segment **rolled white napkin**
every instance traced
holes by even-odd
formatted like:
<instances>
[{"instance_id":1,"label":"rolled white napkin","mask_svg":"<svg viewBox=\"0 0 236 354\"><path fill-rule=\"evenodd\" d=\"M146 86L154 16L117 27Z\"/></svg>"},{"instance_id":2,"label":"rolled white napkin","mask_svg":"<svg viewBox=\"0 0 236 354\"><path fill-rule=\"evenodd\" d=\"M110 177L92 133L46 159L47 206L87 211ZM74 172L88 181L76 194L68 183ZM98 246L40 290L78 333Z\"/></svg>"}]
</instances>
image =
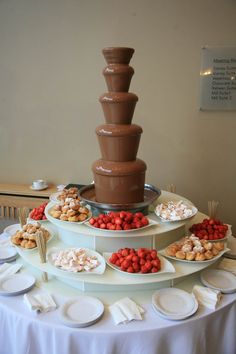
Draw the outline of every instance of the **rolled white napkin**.
<instances>
[{"instance_id":1,"label":"rolled white napkin","mask_svg":"<svg viewBox=\"0 0 236 354\"><path fill-rule=\"evenodd\" d=\"M220 269L231 272L233 274L236 276L236 260L233 259L223 258L219 264L218 267L218 269Z\"/></svg>"},{"instance_id":2,"label":"rolled white napkin","mask_svg":"<svg viewBox=\"0 0 236 354\"><path fill-rule=\"evenodd\" d=\"M14 265L7 263L2 263L4 264L0 265L0 281L2 280L7 276L12 275L16 273L21 269L22 265L23 264L14 264Z\"/></svg>"},{"instance_id":3,"label":"rolled white napkin","mask_svg":"<svg viewBox=\"0 0 236 354\"><path fill-rule=\"evenodd\" d=\"M55 310L57 307L57 306L53 299L51 295L45 292L42 292L34 295L30 294L24 294L23 299L24 297L24 301L31 311L40 312L47 312Z\"/></svg>"},{"instance_id":4,"label":"rolled white napkin","mask_svg":"<svg viewBox=\"0 0 236 354\"><path fill-rule=\"evenodd\" d=\"M113 305L109 306L109 310L111 314L116 325L120 324L121 323L126 323L133 320L142 320L142 314L145 312L143 308L138 305L132 300L130 298L126 297L114 303Z\"/></svg>"},{"instance_id":5,"label":"rolled white napkin","mask_svg":"<svg viewBox=\"0 0 236 354\"><path fill-rule=\"evenodd\" d=\"M220 291L218 290L208 288L203 286L195 285L193 288L192 292L198 301L198 302L204 306L215 310L222 296Z\"/></svg>"}]
</instances>

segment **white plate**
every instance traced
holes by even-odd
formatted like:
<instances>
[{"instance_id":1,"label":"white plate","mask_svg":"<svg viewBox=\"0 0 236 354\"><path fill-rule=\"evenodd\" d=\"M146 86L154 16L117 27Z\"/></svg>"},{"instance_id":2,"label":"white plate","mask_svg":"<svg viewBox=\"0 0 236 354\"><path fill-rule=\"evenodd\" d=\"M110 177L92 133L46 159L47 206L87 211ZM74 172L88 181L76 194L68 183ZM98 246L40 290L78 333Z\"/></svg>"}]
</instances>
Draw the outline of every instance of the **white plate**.
<instances>
[{"instance_id":1,"label":"white plate","mask_svg":"<svg viewBox=\"0 0 236 354\"><path fill-rule=\"evenodd\" d=\"M14 235L17 232L15 231L21 230L21 225L19 224L12 224L5 228L3 232L8 234L10 236Z\"/></svg>"},{"instance_id":2,"label":"white plate","mask_svg":"<svg viewBox=\"0 0 236 354\"><path fill-rule=\"evenodd\" d=\"M233 259L236 259L236 239L232 234L228 237L227 246L229 249L229 251L224 254L224 258L225 257Z\"/></svg>"},{"instance_id":3,"label":"white plate","mask_svg":"<svg viewBox=\"0 0 236 354\"><path fill-rule=\"evenodd\" d=\"M54 204L58 204L62 202L62 201L58 199L58 196L63 192L59 191L61 192L58 192L51 194L49 198L51 202L56 203Z\"/></svg>"},{"instance_id":4,"label":"white plate","mask_svg":"<svg viewBox=\"0 0 236 354\"><path fill-rule=\"evenodd\" d=\"M70 221L64 221L57 218L54 218L50 213L52 209L52 208L48 210L48 213L51 218L60 225L61 224L67 225L71 224L78 225L83 224L89 220L92 216L92 212L89 212L88 217L83 221L74 222ZM91 208L87 205L86 204L86 208L90 209Z\"/></svg>"},{"instance_id":5,"label":"white plate","mask_svg":"<svg viewBox=\"0 0 236 354\"><path fill-rule=\"evenodd\" d=\"M43 185L42 186L37 188L35 186L34 188L32 184L30 187L31 190L35 190L38 191L43 190L49 187L47 186L49 185L45 184Z\"/></svg>"},{"instance_id":6,"label":"white plate","mask_svg":"<svg viewBox=\"0 0 236 354\"><path fill-rule=\"evenodd\" d=\"M191 218L197 214L198 210L195 206L184 201L183 200L184 206L185 204L188 208L192 209L192 214L187 217L186 217L179 219L167 219L163 217L162 216L157 214L156 209L160 204L157 205L154 211L157 217L163 222L180 222ZM174 201L174 203L177 203L177 201Z\"/></svg>"},{"instance_id":7,"label":"white plate","mask_svg":"<svg viewBox=\"0 0 236 354\"><path fill-rule=\"evenodd\" d=\"M80 328L89 326L97 322L102 316L104 312L104 306L102 302L96 298L88 296L81 296L77 298L68 301L62 305L59 311L60 315L60 319L62 323L70 327L80 327Z\"/></svg>"},{"instance_id":8,"label":"white plate","mask_svg":"<svg viewBox=\"0 0 236 354\"><path fill-rule=\"evenodd\" d=\"M54 265L54 263L52 259L52 254L66 249L67 248L52 248L47 254L47 259L49 264L53 267L57 269L61 272L65 274L66 273L78 275L78 276L83 275L97 275L102 274L105 272L106 264L105 260L100 254L95 251L85 248L81 248L85 250L86 250L86 254L89 256L96 256L100 264L95 268L90 271L72 272L68 271ZM69 249L73 249L73 247L69 247Z\"/></svg>"},{"instance_id":9,"label":"white plate","mask_svg":"<svg viewBox=\"0 0 236 354\"><path fill-rule=\"evenodd\" d=\"M95 227L88 222L86 221L85 225L95 230L99 230L106 233L108 232L119 233L124 233L137 232L137 231L145 229L159 224L158 222L153 220L149 218L148 217L149 223L149 224L140 228L133 229L127 230L113 230L103 229Z\"/></svg>"},{"instance_id":10,"label":"white plate","mask_svg":"<svg viewBox=\"0 0 236 354\"><path fill-rule=\"evenodd\" d=\"M198 307L198 303L195 297L187 292L183 290L175 288L164 288L159 290L158 290L153 294L152 299L152 303L154 308L158 313L161 316L167 319L178 320L185 319L192 315L197 311Z\"/></svg>"},{"instance_id":11,"label":"white plate","mask_svg":"<svg viewBox=\"0 0 236 354\"><path fill-rule=\"evenodd\" d=\"M49 220L48 219L38 220L33 219L29 217L27 219L27 223L34 223L39 222L40 224L44 224L45 222L49 222Z\"/></svg>"},{"instance_id":12,"label":"white plate","mask_svg":"<svg viewBox=\"0 0 236 354\"><path fill-rule=\"evenodd\" d=\"M0 283L0 295L9 296L11 296L23 294L27 292L33 288L35 284L35 279L33 276L25 274L13 274L15 275L11 275L4 277L4 278Z\"/></svg>"},{"instance_id":13,"label":"white plate","mask_svg":"<svg viewBox=\"0 0 236 354\"><path fill-rule=\"evenodd\" d=\"M124 274L126 274L132 276L156 276L160 274L169 273L175 273L175 269L173 265L167 260L163 257L159 255L159 251L158 253L158 256L161 262L161 270L155 273L140 273L142 272L136 273L129 273L122 270L117 266L109 262L109 258L111 257L112 253L108 253L104 252L103 255L105 259L107 264L112 268Z\"/></svg>"},{"instance_id":14,"label":"white plate","mask_svg":"<svg viewBox=\"0 0 236 354\"><path fill-rule=\"evenodd\" d=\"M213 240L208 239L205 241L212 242L219 242L228 240L231 235L232 237L232 232L231 228L232 226L228 224L227 223L228 229L224 238L215 239ZM194 233L193 234L197 237ZM229 245L228 246L230 249Z\"/></svg>"},{"instance_id":15,"label":"white plate","mask_svg":"<svg viewBox=\"0 0 236 354\"><path fill-rule=\"evenodd\" d=\"M213 269L208 269L204 271L200 275L202 283L206 286L214 289L219 290L223 293L231 293L236 292L236 276L229 272L223 270Z\"/></svg>"},{"instance_id":16,"label":"white plate","mask_svg":"<svg viewBox=\"0 0 236 354\"><path fill-rule=\"evenodd\" d=\"M4 247L0 247L0 262L5 262L12 261L12 260L17 258L17 252L15 247L10 246L6 246Z\"/></svg>"},{"instance_id":17,"label":"white plate","mask_svg":"<svg viewBox=\"0 0 236 354\"><path fill-rule=\"evenodd\" d=\"M221 257L222 257L222 255L230 249L226 248L224 250L220 251L218 255L211 259L210 260L198 261L192 260L194 261L186 260L178 259L178 258L167 255L165 249L160 250L157 252L167 258L177 261L188 263L195 264L205 263L209 263L213 262Z\"/></svg>"}]
</instances>

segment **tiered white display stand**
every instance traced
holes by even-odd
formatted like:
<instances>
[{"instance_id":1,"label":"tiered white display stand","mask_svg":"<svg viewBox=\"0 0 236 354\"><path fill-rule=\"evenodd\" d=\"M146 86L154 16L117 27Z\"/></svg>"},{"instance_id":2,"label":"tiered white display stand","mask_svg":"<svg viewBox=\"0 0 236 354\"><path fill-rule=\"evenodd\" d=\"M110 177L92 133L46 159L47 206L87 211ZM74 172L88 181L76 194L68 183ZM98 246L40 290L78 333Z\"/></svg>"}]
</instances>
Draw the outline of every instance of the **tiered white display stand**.
<instances>
[{"instance_id":1,"label":"tiered white display stand","mask_svg":"<svg viewBox=\"0 0 236 354\"><path fill-rule=\"evenodd\" d=\"M142 230L133 231L124 233L109 232L98 229L94 229L84 224L78 224L66 222L62 222L50 216L49 211L53 206L53 203L49 203L45 211L45 213L49 221L45 226L56 234L52 240L48 243L48 249L55 247L59 248L72 247L83 247L92 249L102 254L104 252L114 252L121 248L127 247L136 248L143 247L161 249L184 236L192 224L201 221L206 216L199 212L193 218L186 221L176 222L161 222L153 212L147 216L158 223ZM36 249L34 250L19 250L20 255L29 263L33 266L54 276L60 280L82 291L127 291L155 289L170 286L179 281L184 277L200 271L213 263L186 263L178 261L171 261L175 269L175 273L136 275L126 273L122 273L107 266L104 274L99 275L71 273L60 270L47 263L44 264L40 263L39 255ZM187 200L173 193L162 191L161 197L158 198L158 203L170 200Z\"/></svg>"}]
</instances>

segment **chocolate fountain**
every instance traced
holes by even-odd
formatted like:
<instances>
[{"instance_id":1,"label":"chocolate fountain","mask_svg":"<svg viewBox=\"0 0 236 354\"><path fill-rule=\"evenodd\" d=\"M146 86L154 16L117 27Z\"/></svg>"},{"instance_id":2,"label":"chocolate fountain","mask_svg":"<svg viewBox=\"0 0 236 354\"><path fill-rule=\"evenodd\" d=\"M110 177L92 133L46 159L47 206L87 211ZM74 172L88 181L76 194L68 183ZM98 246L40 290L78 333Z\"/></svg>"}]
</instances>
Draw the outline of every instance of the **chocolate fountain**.
<instances>
[{"instance_id":1,"label":"chocolate fountain","mask_svg":"<svg viewBox=\"0 0 236 354\"><path fill-rule=\"evenodd\" d=\"M145 178L146 166L145 162L137 158L137 155L142 129L139 125L132 124L133 115L138 98L134 93L129 92L130 83L135 70L129 64L135 49L123 47L110 47L102 50L107 64L103 71L108 91L99 98L102 107L106 123L101 125L96 128L96 132L101 152L101 158L93 163L92 168L94 179L94 184L83 188L80 192L80 197L93 207L100 209L142 209L152 203L160 194L160 190L151 185L145 185Z\"/></svg>"}]
</instances>

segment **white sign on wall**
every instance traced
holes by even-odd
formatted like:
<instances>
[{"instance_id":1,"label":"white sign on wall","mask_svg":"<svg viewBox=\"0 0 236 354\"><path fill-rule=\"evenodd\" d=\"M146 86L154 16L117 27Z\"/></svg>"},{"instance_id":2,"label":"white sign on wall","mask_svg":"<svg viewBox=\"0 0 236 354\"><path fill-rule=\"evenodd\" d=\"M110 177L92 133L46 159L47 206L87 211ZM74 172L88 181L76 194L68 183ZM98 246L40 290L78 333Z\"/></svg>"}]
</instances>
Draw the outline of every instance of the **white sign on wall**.
<instances>
[{"instance_id":1,"label":"white sign on wall","mask_svg":"<svg viewBox=\"0 0 236 354\"><path fill-rule=\"evenodd\" d=\"M236 110L236 47L204 47L202 50L202 56L200 76L201 85L200 100L200 110Z\"/></svg>"}]
</instances>

